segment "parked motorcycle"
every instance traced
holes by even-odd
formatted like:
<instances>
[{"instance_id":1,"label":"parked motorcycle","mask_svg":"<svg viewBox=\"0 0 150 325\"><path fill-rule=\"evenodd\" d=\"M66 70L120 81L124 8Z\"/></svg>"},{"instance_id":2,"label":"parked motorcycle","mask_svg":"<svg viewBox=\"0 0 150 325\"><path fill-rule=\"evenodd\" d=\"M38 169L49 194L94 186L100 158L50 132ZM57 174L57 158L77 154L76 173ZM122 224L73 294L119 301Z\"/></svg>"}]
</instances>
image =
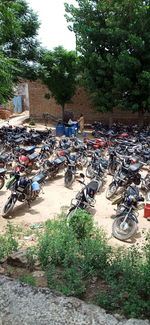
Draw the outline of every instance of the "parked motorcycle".
<instances>
[{"instance_id":1,"label":"parked motorcycle","mask_svg":"<svg viewBox=\"0 0 150 325\"><path fill-rule=\"evenodd\" d=\"M112 202L113 205L116 204L118 205L115 218L113 223L112 226L112 233L115 238L122 240L126 240L133 236L136 231L137 227L138 220L137 217L136 210L139 206L139 202L143 202L144 198L143 197L139 195L139 191L137 187L134 185L130 185L126 190L123 195L122 195Z\"/></svg>"},{"instance_id":2,"label":"parked motorcycle","mask_svg":"<svg viewBox=\"0 0 150 325\"><path fill-rule=\"evenodd\" d=\"M36 199L39 195L40 191L40 187L39 183L34 180L34 178L32 179L27 178L27 177L22 176L21 177L19 172L16 172L12 173L10 178L5 187L11 191L11 194L8 199L3 208L2 213L2 217L7 218L12 210L14 206L17 201L24 202L26 201L30 207L30 202Z\"/></svg>"},{"instance_id":3,"label":"parked motorcycle","mask_svg":"<svg viewBox=\"0 0 150 325\"><path fill-rule=\"evenodd\" d=\"M88 210L90 207L94 207L95 201L95 195L99 190L99 181L97 180L92 180L90 183L86 184L83 181L79 180L78 180L79 183L83 185L83 187L77 194L75 198L71 200L71 205L68 213L66 217L67 219L67 223L69 224L70 219L71 219L77 210L80 209L84 210L84 209ZM81 173L80 176L84 178L84 174Z\"/></svg>"},{"instance_id":4,"label":"parked motorcycle","mask_svg":"<svg viewBox=\"0 0 150 325\"><path fill-rule=\"evenodd\" d=\"M6 168L0 168L0 191L2 189L5 183L6 174L7 170Z\"/></svg>"},{"instance_id":5,"label":"parked motorcycle","mask_svg":"<svg viewBox=\"0 0 150 325\"><path fill-rule=\"evenodd\" d=\"M61 157L56 159L55 159L51 161L49 160L44 161L41 168L41 171L46 171L47 175L47 178L51 178L56 176L56 174L58 174L61 169L64 168L66 160L66 158L65 157Z\"/></svg>"},{"instance_id":6,"label":"parked motorcycle","mask_svg":"<svg viewBox=\"0 0 150 325\"><path fill-rule=\"evenodd\" d=\"M128 166L130 167L125 167L123 163L118 170L114 175L112 182L110 183L106 192L106 198L109 199L113 197L117 192L119 190L123 190L124 188L132 183L139 185L141 180L141 176L139 173L140 167L141 169L141 164L139 163L135 164L132 164Z\"/></svg>"}]
</instances>

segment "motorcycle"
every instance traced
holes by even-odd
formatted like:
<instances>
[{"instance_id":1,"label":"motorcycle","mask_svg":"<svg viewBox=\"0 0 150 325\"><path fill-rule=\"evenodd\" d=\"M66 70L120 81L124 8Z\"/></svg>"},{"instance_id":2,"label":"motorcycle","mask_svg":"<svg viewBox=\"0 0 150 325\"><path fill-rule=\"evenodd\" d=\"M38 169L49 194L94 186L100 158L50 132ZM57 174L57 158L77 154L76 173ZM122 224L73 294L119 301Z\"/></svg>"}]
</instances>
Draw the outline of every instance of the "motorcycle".
<instances>
[{"instance_id":1,"label":"motorcycle","mask_svg":"<svg viewBox=\"0 0 150 325\"><path fill-rule=\"evenodd\" d=\"M41 171L45 171L47 174L47 178L51 178L56 176L56 174L58 174L61 169L64 168L66 160L66 158L64 157L59 157L61 158L57 158L51 161L47 160L43 162L42 166Z\"/></svg>"},{"instance_id":2,"label":"motorcycle","mask_svg":"<svg viewBox=\"0 0 150 325\"><path fill-rule=\"evenodd\" d=\"M7 169L5 168L0 168L0 191L2 189L5 183L5 181L6 175L5 175L7 171Z\"/></svg>"},{"instance_id":3,"label":"motorcycle","mask_svg":"<svg viewBox=\"0 0 150 325\"><path fill-rule=\"evenodd\" d=\"M112 232L113 236L120 240L126 240L133 236L136 231L138 221L136 213L136 209L143 206L139 204L139 202L143 202L144 198L141 196L139 196L139 192L138 188L134 185L130 185L126 190L123 195L119 197L112 202L113 205L116 204L118 205L115 218L113 223L112 226Z\"/></svg>"},{"instance_id":4,"label":"motorcycle","mask_svg":"<svg viewBox=\"0 0 150 325\"><path fill-rule=\"evenodd\" d=\"M22 176L21 177L19 172L15 172L13 173L12 173L9 180L6 185L6 188L10 190L11 192L11 194L8 199L3 208L2 213L2 217L7 218L12 210L14 206L17 201L24 202L26 201L30 207L30 202L36 199L39 195L41 187L40 186L38 182L36 182L34 178L32 179L27 178L27 177Z\"/></svg>"},{"instance_id":5,"label":"motorcycle","mask_svg":"<svg viewBox=\"0 0 150 325\"><path fill-rule=\"evenodd\" d=\"M15 171L26 172L28 174L30 174L32 170L36 170L39 169L40 165L39 165L38 161L40 157L39 153L35 152L33 154L27 155L20 155L18 158L18 163L15 169L17 170Z\"/></svg>"},{"instance_id":6,"label":"motorcycle","mask_svg":"<svg viewBox=\"0 0 150 325\"><path fill-rule=\"evenodd\" d=\"M77 194L74 199L71 200L71 205L68 213L66 216L67 222L69 225L70 220L78 209L87 210L91 207L94 207L95 201L95 195L99 190L99 180L93 180L89 183L86 185L83 181L79 180L78 181L79 183L83 185L83 187ZM81 173L80 175L83 179L84 178L84 174Z\"/></svg>"},{"instance_id":7,"label":"motorcycle","mask_svg":"<svg viewBox=\"0 0 150 325\"><path fill-rule=\"evenodd\" d=\"M140 163L134 164L129 165L129 167L125 167L124 163L123 163L118 170L114 175L112 182L110 183L106 192L106 198L109 199L113 197L118 191L118 190L123 191L125 187L126 186L130 185L132 183L139 185L141 180L141 176L139 173L140 167L141 169L141 165Z\"/></svg>"}]
</instances>

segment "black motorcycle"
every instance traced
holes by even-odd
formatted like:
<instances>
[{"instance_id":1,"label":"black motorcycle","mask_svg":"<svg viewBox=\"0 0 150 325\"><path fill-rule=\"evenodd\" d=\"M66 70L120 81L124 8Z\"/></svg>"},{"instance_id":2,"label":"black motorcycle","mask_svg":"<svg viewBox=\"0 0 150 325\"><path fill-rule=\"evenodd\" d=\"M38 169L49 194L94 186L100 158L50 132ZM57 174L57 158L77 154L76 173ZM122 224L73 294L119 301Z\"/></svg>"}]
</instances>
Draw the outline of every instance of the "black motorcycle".
<instances>
[{"instance_id":1,"label":"black motorcycle","mask_svg":"<svg viewBox=\"0 0 150 325\"><path fill-rule=\"evenodd\" d=\"M136 164L132 164L128 166L130 167L125 167L123 163L118 170L114 175L112 182L110 183L106 192L106 198L109 199L113 197L118 191L118 190L123 191L125 187L126 187L132 183L139 185L141 180L141 176L139 172L141 165L142 164L138 163Z\"/></svg>"},{"instance_id":2,"label":"black motorcycle","mask_svg":"<svg viewBox=\"0 0 150 325\"><path fill-rule=\"evenodd\" d=\"M112 233L115 238L122 240L126 240L133 236L134 233L136 232L138 220L137 217L136 209L140 206L139 203L144 201L144 198L141 196L139 196L139 192L138 188L134 185L132 185L128 187L127 188L123 195L122 195L112 202L112 205L117 204L116 216L112 225Z\"/></svg>"},{"instance_id":3,"label":"black motorcycle","mask_svg":"<svg viewBox=\"0 0 150 325\"><path fill-rule=\"evenodd\" d=\"M64 157L59 157L61 158L57 158L51 161L49 160L44 161L42 165L41 171L45 171L47 174L47 178L52 178L56 176L58 174L60 170L64 168L66 160L66 158Z\"/></svg>"},{"instance_id":4,"label":"black motorcycle","mask_svg":"<svg viewBox=\"0 0 150 325\"><path fill-rule=\"evenodd\" d=\"M68 213L66 217L67 218L67 222L69 225L70 220L78 209L87 210L91 207L94 207L95 201L95 195L99 190L99 180L93 180L89 183L86 185L83 181L79 180L78 181L79 183L83 185L83 187L77 194L75 198L71 200L71 205ZM84 175L82 174L79 175L84 178Z\"/></svg>"},{"instance_id":5,"label":"black motorcycle","mask_svg":"<svg viewBox=\"0 0 150 325\"><path fill-rule=\"evenodd\" d=\"M24 202L26 201L30 207L30 202L34 200L39 196L40 190L40 186L39 184L34 178L32 179L27 178L27 177L22 176L21 177L19 172L16 172L12 173L10 178L5 187L11 191L11 194L8 199L3 208L2 213L2 217L6 218L10 213L12 210L14 206L17 201Z\"/></svg>"}]
</instances>

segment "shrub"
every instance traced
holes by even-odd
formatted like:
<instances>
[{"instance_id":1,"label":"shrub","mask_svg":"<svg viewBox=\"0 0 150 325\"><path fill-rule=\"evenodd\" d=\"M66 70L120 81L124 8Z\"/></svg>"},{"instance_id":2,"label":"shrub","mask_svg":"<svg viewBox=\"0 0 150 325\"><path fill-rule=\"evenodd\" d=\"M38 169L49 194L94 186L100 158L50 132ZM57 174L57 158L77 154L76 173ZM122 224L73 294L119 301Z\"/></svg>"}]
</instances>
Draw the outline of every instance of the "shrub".
<instances>
[{"instance_id":1,"label":"shrub","mask_svg":"<svg viewBox=\"0 0 150 325\"><path fill-rule=\"evenodd\" d=\"M8 223L6 232L2 235L0 235L0 261L6 256L7 256L11 253L17 250L18 246L18 243L14 237L14 230L12 225L10 224L12 223Z\"/></svg>"},{"instance_id":2,"label":"shrub","mask_svg":"<svg viewBox=\"0 0 150 325\"><path fill-rule=\"evenodd\" d=\"M69 223L69 225L72 229L75 234L76 234L77 238L77 239L81 240L85 238L91 234L92 234L93 228L93 216L89 214L85 211L80 209L78 209L73 215L70 220Z\"/></svg>"},{"instance_id":3,"label":"shrub","mask_svg":"<svg viewBox=\"0 0 150 325\"><path fill-rule=\"evenodd\" d=\"M45 267L50 263L57 264L69 265L75 261L77 259L78 255L78 245L79 245L75 235L70 227L67 227L66 222L63 220L49 220L46 224L46 228L44 233L40 238L39 240L38 257L40 261L42 266Z\"/></svg>"}]
</instances>

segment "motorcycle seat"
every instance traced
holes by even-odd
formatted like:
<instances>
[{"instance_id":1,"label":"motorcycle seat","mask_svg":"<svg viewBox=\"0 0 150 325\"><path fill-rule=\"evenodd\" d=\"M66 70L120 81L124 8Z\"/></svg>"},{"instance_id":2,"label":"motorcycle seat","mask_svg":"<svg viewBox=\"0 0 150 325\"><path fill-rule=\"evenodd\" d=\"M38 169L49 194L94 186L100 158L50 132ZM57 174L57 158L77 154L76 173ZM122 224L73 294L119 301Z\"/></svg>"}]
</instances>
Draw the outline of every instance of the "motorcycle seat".
<instances>
[{"instance_id":1,"label":"motorcycle seat","mask_svg":"<svg viewBox=\"0 0 150 325\"><path fill-rule=\"evenodd\" d=\"M32 154L36 148L37 147L33 145L33 146L28 147L24 149L23 150L28 154Z\"/></svg>"},{"instance_id":2,"label":"motorcycle seat","mask_svg":"<svg viewBox=\"0 0 150 325\"><path fill-rule=\"evenodd\" d=\"M129 167L129 171L135 172L139 170L141 166L141 164L139 163L135 164L134 164Z\"/></svg>"},{"instance_id":3,"label":"motorcycle seat","mask_svg":"<svg viewBox=\"0 0 150 325\"><path fill-rule=\"evenodd\" d=\"M39 154L36 152L30 155L27 155L30 160L33 160L37 158Z\"/></svg>"},{"instance_id":4,"label":"motorcycle seat","mask_svg":"<svg viewBox=\"0 0 150 325\"><path fill-rule=\"evenodd\" d=\"M46 173L42 172L39 173L32 178L32 184L34 182L38 182L39 184L44 181L44 180L46 177Z\"/></svg>"},{"instance_id":5,"label":"motorcycle seat","mask_svg":"<svg viewBox=\"0 0 150 325\"><path fill-rule=\"evenodd\" d=\"M0 175L5 174L7 170L6 168L0 168Z\"/></svg>"},{"instance_id":6,"label":"motorcycle seat","mask_svg":"<svg viewBox=\"0 0 150 325\"><path fill-rule=\"evenodd\" d=\"M88 184L87 185L87 189L90 190L94 191L94 193L96 193L98 189L98 182L96 181L92 181Z\"/></svg>"},{"instance_id":7,"label":"motorcycle seat","mask_svg":"<svg viewBox=\"0 0 150 325\"><path fill-rule=\"evenodd\" d=\"M0 161L7 160L9 156L9 154L7 153L3 153L5 154L0 155Z\"/></svg>"},{"instance_id":8,"label":"motorcycle seat","mask_svg":"<svg viewBox=\"0 0 150 325\"><path fill-rule=\"evenodd\" d=\"M60 157L62 158L58 158L53 161L54 164L59 165L60 165L66 161L66 158L64 157Z\"/></svg>"}]
</instances>

